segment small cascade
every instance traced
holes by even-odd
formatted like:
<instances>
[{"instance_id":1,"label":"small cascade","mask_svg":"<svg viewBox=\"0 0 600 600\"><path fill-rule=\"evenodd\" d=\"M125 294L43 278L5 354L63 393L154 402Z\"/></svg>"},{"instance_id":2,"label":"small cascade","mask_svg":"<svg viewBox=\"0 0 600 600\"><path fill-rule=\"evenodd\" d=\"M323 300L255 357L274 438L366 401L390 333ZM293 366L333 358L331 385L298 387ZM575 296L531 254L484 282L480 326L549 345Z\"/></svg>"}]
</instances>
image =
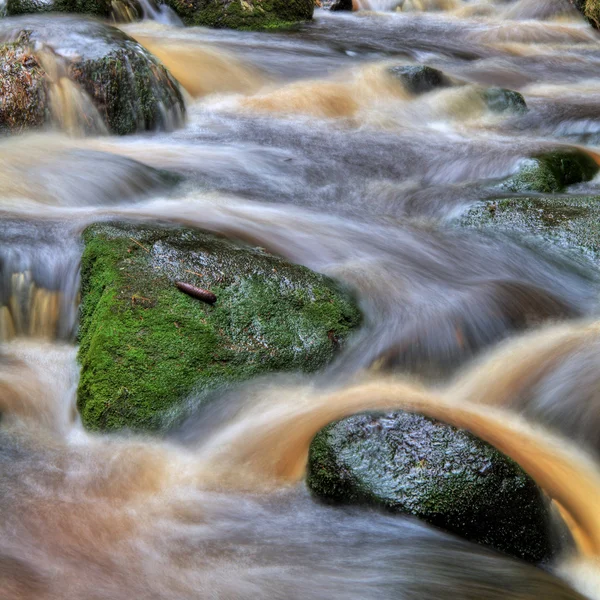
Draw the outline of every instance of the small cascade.
<instances>
[{"instance_id":1,"label":"small cascade","mask_svg":"<svg viewBox=\"0 0 600 600\"><path fill-rule=\"evenodd\" d=\"M59 240L60 228L48 228L20 222L4 222L0 243L0 343L20 337L53 340L71 340L75 328L78 299L78 248L74 240ZM57 242L62 247L56 248Z\"/></svg>"},{"instance_id":2,"label":"small cascade","mask_svg":"<svg viewBox=\"0 0 600 600\"><path fill-rule=\"evenodd\" d=\"M59 56L47 45L36 51L36 56L45 71L49 84L49 97L52 122L58 129L74 136L79 136L87 134L108 134L107 129L100 114L87 93L75 82L69 77L67 64L65 60Z\"/></svg>"}]
</instances>

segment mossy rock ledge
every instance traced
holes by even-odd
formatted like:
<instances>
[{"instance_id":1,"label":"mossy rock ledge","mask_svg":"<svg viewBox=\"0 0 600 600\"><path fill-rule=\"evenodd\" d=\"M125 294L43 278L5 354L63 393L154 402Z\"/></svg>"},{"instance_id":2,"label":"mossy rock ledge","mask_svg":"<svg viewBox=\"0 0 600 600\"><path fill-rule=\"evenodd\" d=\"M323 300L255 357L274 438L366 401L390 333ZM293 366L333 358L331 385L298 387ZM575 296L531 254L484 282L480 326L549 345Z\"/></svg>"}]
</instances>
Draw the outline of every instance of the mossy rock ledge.
<instances>
[{"instance_id":1,"label":"mossy rock ledge","mask_svg":"<svg viewBox=\"0 0 600 600\"><path fill-rule=\"evenodd\" d=\"M209 234L183 229L165 229L117 224L98 224L85 229L81 273L80 351L81 377L78 392L78 403L84 424L92 430L153 430L191 394L209 392L222 384L244 380L263 373L290 371L314 372L329 362L352 329L360 324L360 314L352 301L334 282L303 267L290 264L259 249L240 246ZM213 306L182 293L174 286L178 280L212 291L218 298Z\"/></svg>"},{"instance_id":2,"label":"mossy rock ledge","mask_svg":"<svg viewBox=\"0 0 600 600\"><path fill-rule=\"evenodd\" d=\"M329 503L374 506L396 513L411 515L470 540L535 563L545 562L554 555L554 547L550 535L550 515L548 503L534 482L516 464L470 434L424 417L403 412L363 414L350 417L330 425L317 434L310 448L307 483L313 494Z\"/></svg>"},{"instance_id":3,"label":"mossy rock ledge","mask_svg":"<svg viewBox=\"0 0 600 600\"><path fill-rule=\"evenodd\" d=\"M185 116L185 107L179 85L160 61L129 36L112 26L88 18L60 15L32 16L5 18L0 23L0 43L8 44L0 48L0 57L4 66L6 52L16 43L33 57L44 80L45 89L50 86L52 79L66 75L80 86L90 99L109 132L121 135L150 130L170 130L182 124ZM49 93L35 95L39 105L28 112L49 113ZM23 116L22 127L34 127L42 125L39 118L31 122ZM45 71L46 65L51 66L52 73Z\"/></svg>"},{"instance_id":4,"label":"mossy rock ledge","mask_svg":"<svg viewBox=\"0 0 600 600\"><path fill-rule=\"evenodd\" d=\"M187 25L247 30L274 29L289 27L297 23L312 19L314 8L314 0L165 0L165 2L183 21Z\"/></svg>"}]
</instances>

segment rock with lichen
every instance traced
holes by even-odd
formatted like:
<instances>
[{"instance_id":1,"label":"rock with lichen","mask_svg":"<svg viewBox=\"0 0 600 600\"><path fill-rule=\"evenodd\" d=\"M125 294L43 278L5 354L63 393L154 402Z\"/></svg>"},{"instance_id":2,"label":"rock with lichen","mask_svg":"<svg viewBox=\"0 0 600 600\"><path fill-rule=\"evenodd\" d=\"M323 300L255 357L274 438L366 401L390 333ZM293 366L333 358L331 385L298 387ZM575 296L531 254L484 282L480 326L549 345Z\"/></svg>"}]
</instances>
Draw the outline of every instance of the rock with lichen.
<instances>
[{"instance_id":1,"label":"rock with lichen","mask_svg":"<svg viewBox=\"0 0 600 600\"><path fill-rule=\"evenodd\" d=\"M421 416L398 411L385 414L379 413L356 415L331 424L317 434L310 447L307 483L313 494L328 503L377 507L395 513L411 515L473 541L532 562L544 562L553 556L555 547L550 535L550 515L548 503L532 479L523 472L518 465L469 433Z\"/></svg>"},{"instance_id":2,"label":"rock with lichen","mask_svg":"<svg viewBox=\"0 0 600 600\"><path fill-rule=\"evenodd\" d=\"M179 85L162 64L137 42L118 29L97 21L80 17L51 15L8 18L0 22L0 41L6 44L5 56L12 56L11 49L17 44L22 55L28 57L28 64L15 62L13 72L21 75L15 81L19 85L31 83L27 100L21 95L22 101L29 103L27 112L15 111L13 129L40 126L44 121L41 116L53 111L56 121L63 117L70 122L78 119L86 127L106 128L109 132L121 135L142 131L172 129L184 121L185 108ZM85 107L89 105L92 115L79 108L80 114L67 118L62 107L52 103L66 94L79 94L71 106ZM68 89L63 89L65 79L75 84ZM60 92L53 95L52 91L59 88ZM43 88L50 93L42 93Z\"/></svg>"},{"instance_id":3,"label":"rock with lichen","mask_svg":"<svg viewBox=\"0 0 600 600\"><path fill-rule=\"evenodd\" d=\"M7 133L15 133L26 129L42 127L48 121L47 98L47 88L45 74L39 62L29 47L27 35L23 34L12 43L0 46L0 132Z\"/></svg>"}]
</instances>

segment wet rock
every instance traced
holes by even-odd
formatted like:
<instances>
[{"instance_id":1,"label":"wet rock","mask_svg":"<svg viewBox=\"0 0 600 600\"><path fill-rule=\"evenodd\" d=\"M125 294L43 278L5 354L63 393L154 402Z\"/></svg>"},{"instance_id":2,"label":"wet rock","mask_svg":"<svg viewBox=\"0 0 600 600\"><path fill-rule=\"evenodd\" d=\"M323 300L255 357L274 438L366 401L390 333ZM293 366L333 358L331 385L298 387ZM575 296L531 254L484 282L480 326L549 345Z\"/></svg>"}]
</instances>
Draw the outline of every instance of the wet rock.
<instances>
[{"instance_id":1,"label":"wet rock","mask_svg":"<svg viewBox=\"0 0 600 600\"><path fill-rule=\"evenodd\" d=\"M569 0L572 5L573 5L581 12L591 25L600 30L600 0Z\"/></svg>"},{"instance_id":2,"label":"wet rock","mask_svg":"<svg viewBox=\"0 0 600 600\"><path fill-rule=\"evenodd\" d=\"M452 84L449 78L441 71L428 66L418 65L402 65L388 68L388 73L400 81L410 93L417 95L423 94L438 89L451 86Z\"/></svg>"},{"instance_id":3,"label":"wet rock","mask_svg":"<svg viewBox=\"0 0 600 600\"><path fill-rule=\"evenodd\" d=\"M246 29L270 29L290 26L296 23L312 19L314 8L314 0L271 0L267 2L260 0L166 0L166 4L176 12L186 25L206 26L221 28Z\"/></svg>"},{"instance_id":4,"label":"wet rock","mask_svg":"<svg viewBox=\"0 0 600 600\"><path fill-rule=\"evenodd\" d=\"M65 13L74 13L85 14L100 17L109 17L111 14L111 2L108 0L7 0L6 6L7 14L16 16L24 14L56 12Z\"/></svg>"},{"instance_id":5,"label":"wet rock","mask_svg":"<svg viewBox=\"0 0 600 600\"><path fill-rule=\"evenodd\" d=\"M366 414L353 416L328 426L316 436L310 448L308 484L315 496L332 503L374 506L396 513L409 514L473 541L532 562L544 562L553 556L553 544L549 534L550 513L548 504L535 484L516 464L470 434L420 416L401 412L384 414Z\"/></svg>"},{"instance_id":6,"label":"wet rock","mask_svg":"<svg viewBox=\"0 0 600 600\"><path fill-rule=\"evenodd\" d=\"M313 371L325 365L361 318L354 305L330 280L257 249L242 247L210 235L189 230L97 225L86 230L81 272L82 299L79 354L82 370L78 394L78 402L84 424L91 429L113 430L122 428L149 429L158 427L162 417L190 394L206 392L224 383L248 379L256 374L279 371ZM174 284L179 281L210 290L218 297L214 305L207 304L180 292Z\"/></svg>"},{"instance_id":7,"label":"wet rock","mask_svg":"<svg viewBox=\"0 0 600 600\"><path fill-rule=\"evenodd\" d=\"M161 63L139 44L121 31L103 23L78 17L52 16L30 16L3 20L0 26L0 40L9 43L27 38L29 53L46 57L46 62L40 60L50 79L59 81L63 73L80 86L82 93L87 94L109 132L121 135L142 131L171 129L182 123L185 112L184 102L178 84ZM40 98L40 110L48 110L49 98Z\"/></svg>"},{"instance_id":8,"label":"wet rock","mask_svg":"<svg viewBox=\"0 0 600 600\"><path fill-rule=\"evenodd\" d=\"M485 89L482 93L483 98L489 110L496 113L507 113L522 114L528 110L524 97L518 92L503 88L492 87Z\"/></svg>"},{"instance_id":9,"label":"wet rock","mask_svg":"<svg viewBox=\"0 0 600 600\"><path fill-rule=\"evenodd\" d=\"M470 209L468 213L461 218L461 224L469 227L502 229L527 233L543 238L555 245L559 245L589 255L597 260L600 255L600 196L543 197L545 196L525 197L500 199L479 204Z\"/></svg>"},{"instance_id":10,"label":"wet rock","mask_svg":"<svg viewBox=\"0 0 600 600\"><path fill-rule=\"evenodd\" d=\"M522 161L517 173L508 178L495 188L501 191L520 193L528 192L551 193L560 192L570 185L589 181L594 178L598 171L598 166L593 158L582 150L566 148L542 154Z\"/></svg>"},{"instance_id":11,"label":"wet rock","mask_svg":"<svg viewBox=\"0 0 600 600\"><path fill-rule=\"evenodd\" d=\"M324 0L322 3L322 8L333 11L353 11L353 4L352 0Z\"/></svg>"},{"instance_id":12,"label":"wet rock","mask_svg":"<svg viewBox=\"0 0 600 600\"><path fill-rule=\"evenodd\" d=\"M29 48L27 35L23 35L14 42L0 47L0 133L13 133L32 128L38 128L44 125L48 119L47 104L47 88L43 69Z\"/></svg>"}]
</instances>

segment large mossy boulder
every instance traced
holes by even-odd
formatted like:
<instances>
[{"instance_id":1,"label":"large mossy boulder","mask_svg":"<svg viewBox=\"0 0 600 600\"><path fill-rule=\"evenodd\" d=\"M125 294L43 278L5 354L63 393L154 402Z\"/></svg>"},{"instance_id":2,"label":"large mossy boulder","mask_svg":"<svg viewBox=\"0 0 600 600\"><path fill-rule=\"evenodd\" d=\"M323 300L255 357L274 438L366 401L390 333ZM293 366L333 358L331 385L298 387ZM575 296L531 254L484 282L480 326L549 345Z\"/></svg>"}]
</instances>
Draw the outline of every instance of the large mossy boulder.
<instances>
[{"instance_id":1,"label":"large mossy boulder","mask_svg":"<svg viewBox=\"0 0 600 600\"><path fill-rule=\"evenodd\" d=\"M535 563L547 561L554 553L554 545L550 535L550 506L534 482L513 462L468 433L418 415L401 412L356 415L330 425L317 434L310 448L307 483L313 494L329 503L373 506L396 513L411 515L470 540Z\"/></svg>"},{"instance_id":2,"label":"large mossy boulder","mask_svg":"<svg viewBox=\"0 0 600 600\"><path fill-rule=\"evenodd\" d=\"M44 71L30 48L27 36L23 35L14 42L0 47L0 133L15 133L27 129L42 127L47 121L49 117L47 109L47 89Z\"/></svg>"},{"instance_id":3,"label":"large mossy boulder","mask_svg":"<svg viewBox=\"0 0 600 600\"><path fill-rule=\"evenodd\" d=\"M126 428L139 430L156 428L165 414L192 393L207 392L222 384L246 379L262 373L281 371L315 371L328 363L351 330L359 324L360 316L351 299L345 296L333 282L302 267L290 264L257 248L241 247L229 241L199 232L127 226L95 225L85 231L81 275L80 361L82 370L78 393L78 403L84 424L91 429L112 430ZM217 302L211 305L181 292L175 285L179 280L216 293Z\"/></svg>"},{"instance_id":4,"label":"large mossy boulder","mask_svg":"<svg viewBox=\"0 0 600 600\"><path fill-rule=\"evenodd\" d=\"M6 0L6 11L9 16L14 16L35 13L49 13L49 12L82 14L99 17L107 18L111 15L112 9L112 2L109 0Z\"/></svg>"},{"instance_id":5,"label":"large mossy boulder","mask_svg":"<svg viewBox=\"0 0 600 600\"><path fill-rule=\"evenodd\" d=\"M202 26L248 30L263 29L272 29L290 26L296 23L312 19L314 8L314 0L165 0L166 4L176 12L186 25Z\"/></svg>"},{"instance_id":6,"label":"large mossy boulder","mask_svg":"<svg viewBox=\"0 0 600 600\"><path fill-rule=\"evenodd\" d=\"M34 16L5 19L0 24L0 41L8 45L3 48L10 48L17 42L33 57L39 56L38 67L43 73L45 65L53 71L46 74L45 86L58 85L63 74L78 84L89 99L109 132L121 135L143 131L171 129L183 123L185 106L178 84L163 65L137 42L119 30L104 23L78 17L49 15L44 17ZM40 103L37 113L49 113L49 94L37 96ZM39 121L25 121L22 126L39 126Z\"/></svg>"},{"instance_id":7,"label":"large mossy boulder","mask_svg":"<svg viewBox=\"0 0 600 600\"><path fill-rule=\"evenodd\" d=\"M494 188L502 192L520 193L535 192L544 194L560 192L564 191L568 186L589 181L594 178L598 171L598 166L594 159L584 151L573 148L562 148L554 151L546 152L522 161L517 172L498 185Z\"/></svg>"}]
</instances>

